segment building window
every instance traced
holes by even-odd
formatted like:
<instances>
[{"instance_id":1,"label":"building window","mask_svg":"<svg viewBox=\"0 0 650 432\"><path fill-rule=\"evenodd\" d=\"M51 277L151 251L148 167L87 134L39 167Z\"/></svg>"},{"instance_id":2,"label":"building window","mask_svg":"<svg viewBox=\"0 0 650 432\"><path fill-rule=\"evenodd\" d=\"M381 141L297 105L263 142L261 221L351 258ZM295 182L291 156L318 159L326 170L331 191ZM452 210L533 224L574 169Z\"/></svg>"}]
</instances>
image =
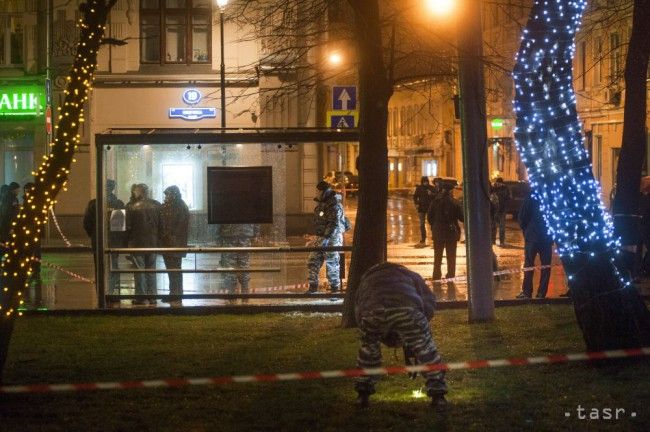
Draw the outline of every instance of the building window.
<instances>
[{"instance_id":1,"label":"building window","mask_svg":"<svg viewBox=\"0 0 650 432\"><path fill-rule=\"evenodd\" d=\"M621 50L620 35L617 33L611 33L610 36L610 77L611 81L618 81L621 70L621 66L622 56Z\"/></svg>"},{"instance_id":2,"label":"building window","mask_svg":"<svg viewBox=\"0 0 650 432\"><path fill-rule=\"evenodd\" d=\"M140 7L141 63L174 64L200 64L211 63L211 5L210 0L141 0Z\"/></svg>"},{"instance_id":3,"label":"building window","mask_svg":"<svg viewBox=\"0 0 650 432\"><path fill-rule=\"evenodd\" d=\"M594 42L594 46L593 59L594 65L593 69L594 71L593 78L593 82L594 86L600 84L602 80L603 72L603 42L601 37L596 37Z\"/></svg>"},{"instance_id":4,"label":"building window","mask_svg":"<svg viewBox=\"0 0 650 432\"><path fill-rule=\"evenodd\" d=\"M0 67L5 66L19 66L23 64L23 26L22 17L15 15L8 15L2 14L0 17Z\"/></svg>"}]
</instances>

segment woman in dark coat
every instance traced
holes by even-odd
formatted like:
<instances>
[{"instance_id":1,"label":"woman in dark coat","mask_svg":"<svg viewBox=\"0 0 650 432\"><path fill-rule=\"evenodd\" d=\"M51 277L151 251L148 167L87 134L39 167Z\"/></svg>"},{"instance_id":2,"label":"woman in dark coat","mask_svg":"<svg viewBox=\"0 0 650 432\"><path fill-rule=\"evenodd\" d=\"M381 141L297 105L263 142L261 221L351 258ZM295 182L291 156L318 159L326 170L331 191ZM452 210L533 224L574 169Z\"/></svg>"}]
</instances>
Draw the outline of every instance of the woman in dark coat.
<instances>
[{"instance_id":1,"label":"woman in dark coat","mask_svg":"<svg viewBox=\"0 0 650 432\"><path fill-rule=\"evenodd\" d=\"M188 207L182 199L180 191L178 187L174 185L164 189L165 198L161 208L160 226L160 246L164 248L174 247L183 248L187 247L188 243L189 218L190 216ZM170 295L183 295L183 286L182 273L178 272L168 272ZM163 255L163 257L166 269L181 269L182 265L182 258L187 255L184 253L168 253ZM170 304L181 306L181 300L172 300Z\"/></svg>"}]
</instances>

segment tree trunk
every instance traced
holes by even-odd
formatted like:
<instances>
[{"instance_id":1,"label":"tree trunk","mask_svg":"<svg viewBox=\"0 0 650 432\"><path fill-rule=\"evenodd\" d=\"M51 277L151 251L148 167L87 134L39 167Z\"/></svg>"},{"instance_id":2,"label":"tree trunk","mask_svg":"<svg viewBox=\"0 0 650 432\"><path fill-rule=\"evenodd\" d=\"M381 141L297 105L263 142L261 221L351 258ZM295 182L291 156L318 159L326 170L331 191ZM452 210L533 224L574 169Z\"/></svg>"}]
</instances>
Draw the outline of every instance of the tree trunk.
<instances>
[{"instance_id":1,"label":"tree trunk","mask_svg":"<svg viewBox=\"0 0 650 432\"><path fill-rule=\"evenodd\" d=\"M388 102L392 92L392 84L389 80L383 57L384 56L378 0L348 0L354 12L354 30L357 43L357 55L359 60L360 134L358 167L359 175L359 189L358 206L353 243L353 248L342 322L344 327L352 327L356 325L355 312L356 291L363 273L372 266L386 260L386 219L388 188L388 172L387 125Z\"/></svg>"},{"instance_id":2,"label":"tree trunk","mask_svg":"<svg viewBox=\"0 0 650 432\"><path fill-rule=\"evenodd\" d=\"M79 140L78 131L80 122L83 121L83 105L87 101L93 80L93 73L96 67L97 53L102 42L102 37L109 12L117 0L90 0L79 7L83 17L80 23L80 40L65 91L65 99L57 120L56 133L51 153L40 166L36 172L34 189L28 191L25 198L29 205L22 206L16 219L6 259L2 262L1 269L4 274L3 281L4 288L0 293L0 355L0 378L4 367L13 328L13 322L23 301L22 288L26 288L34 260L33 249L40 240L40 234L47 219L47 214L60 190L65 187L70 169Z\"/></svg>"},{"instance_id":3,"label":"tree trunk","mask_svg":"<svg viewBox=\"0 0 650 432\"><path fill-rule=\"evenodd\" d=\"M617 168L616 187L613 209L616 232L622 239L627 270L632 271L639 234L639 216L638 218L641 173L646 154L647 83L646 78L650 48L650 0L634 0L633 25L630 37L625 67L625 94L624 117L622 145Z\"/></svg>"},{"instance_id":4,"label":"tree trunk","mask_svg":"<svg viewBox=\"0 0 650 432\"><path fill-rule=\"evenodd\" d=\"M615 265L619 246L613 231L613 225L602 204L599 185L594 179L588 154L584 148L572 84L573 78L571 70L575 33L580 23L585 3L571 0L559 0L551 6L539 1L533 6L517 57L514 76L516 91L515 106L517 117L516 141L527 169L532 188L548 225L549 233L556 243L566 272L578 322L589 350L613 349L650 345L650 315L637 290Z\"/></svg>"}]
</instances>

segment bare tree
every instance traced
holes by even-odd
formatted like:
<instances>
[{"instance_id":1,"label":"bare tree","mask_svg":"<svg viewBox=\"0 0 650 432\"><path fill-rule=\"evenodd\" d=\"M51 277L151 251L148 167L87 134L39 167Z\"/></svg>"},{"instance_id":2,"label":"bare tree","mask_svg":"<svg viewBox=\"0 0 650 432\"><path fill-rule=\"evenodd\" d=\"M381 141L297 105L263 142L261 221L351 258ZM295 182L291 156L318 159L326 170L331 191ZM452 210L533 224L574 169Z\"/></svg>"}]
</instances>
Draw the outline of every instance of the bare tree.
<instances>
[{"instance_id":1,"label":"bare tree","mask_svg":"<svg viewBox=\"0 0 650 432\"><path fill-rule=\"evenodd\" d=\"M1 265L3 289L0 293L0 379L6 360L15 318L19 314L18 309L23 303L22 297L34 264L38 260L34 256L34 248L40 240L40 235L47 218L48 211L56 202L56 197L61 190L65 188L79 139L78 132L80 123L84 121L83 108L91 90L96 66L97 53L102 43L112 43L102 39L108 15L117 0L89 0L79 6L82 16L79 23L80 35L75 58L68 76L64 102L57 120L54 142L50 154L40 166L36 172L34 188L26 193L25 201L13 223L12 236L5 258Z\"/></svg>"}]
</instances>

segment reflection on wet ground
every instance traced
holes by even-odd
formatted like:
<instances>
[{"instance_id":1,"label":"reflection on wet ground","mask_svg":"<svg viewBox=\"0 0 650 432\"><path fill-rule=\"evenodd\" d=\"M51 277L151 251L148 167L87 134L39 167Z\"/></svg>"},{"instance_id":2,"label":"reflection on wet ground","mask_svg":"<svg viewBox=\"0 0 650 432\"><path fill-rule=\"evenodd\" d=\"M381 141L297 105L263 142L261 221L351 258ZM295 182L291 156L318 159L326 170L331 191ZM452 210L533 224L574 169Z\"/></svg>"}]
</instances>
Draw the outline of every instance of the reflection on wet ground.
<instances>
[{"instance_id":1,"label":"reflection on wet ground","mask_svg":"<svg viewBox=\"0 0 650 432\"><path fill-rule=\"evenodd\" d=\"M394 197L388 201L387 221L388 225L388 260L402 264L428 278L432 275L433 252L430 240L425 248L414 248L419 239L419 220L411 199ZM32 283L27 298L29 308L68 309L91 309L97 307L97 297L94 285L44 265L41 272L41 283ZM307 253L252 254L251 267L277 270L263 273L251 273L250 292L263 293L302 293L306 291L307 272L306 267ZM523 263L523 237L515 221L507 219L506 246L494 245L500 269L520 269ZM94 280L92 255L89 251L73 253L49 252L44 248L43 261ZM223 292L223 275L186 273L183 277L184 294L203 294ZM496 278L492 288L495 299L512 299L520 292L522 273L517 273ZM462 282L434 284L433 289L440 301L467 300L467 283ZM558 257L554 254L548 297L557 297L566 291L566 279ZM219 254L188 255L183 261L183 268L213 269L219 267ZM309 303L331 302L328 300L290 299L251 299L248 304ZM466 275L466 259L465 242L460 242L457 251L457 276ZM134 294L132 273L123 273L120 277L120 294L129 295ZM182 300L184 306L225 304L227 300L209 299ZM168 294L168 282L166 273L158 273L157 286L159 294ZM356 201L349 198L346 202L346 213L353 222L356 215ZM294 246L305 246L305 239L301 237L287 238L287 244ZM119 268L126 270L132 268L123 255L119 260ZM346 233L345 244L351 244L353 231ZM539 280L539 271L535 271L534 283L535 291ZM165 269L160 256L157 261L157 268ZM130 301L123 300L119 307L130 307ZM350 254L346 253L345 262L349 266ZM323 267L321 274L321 282L326 281ZM88 243L85 238L72 243ZM447 273L444 260L442 274ZM162 307L167 303L157 302Z\"/></svg>"}]
</instances>

